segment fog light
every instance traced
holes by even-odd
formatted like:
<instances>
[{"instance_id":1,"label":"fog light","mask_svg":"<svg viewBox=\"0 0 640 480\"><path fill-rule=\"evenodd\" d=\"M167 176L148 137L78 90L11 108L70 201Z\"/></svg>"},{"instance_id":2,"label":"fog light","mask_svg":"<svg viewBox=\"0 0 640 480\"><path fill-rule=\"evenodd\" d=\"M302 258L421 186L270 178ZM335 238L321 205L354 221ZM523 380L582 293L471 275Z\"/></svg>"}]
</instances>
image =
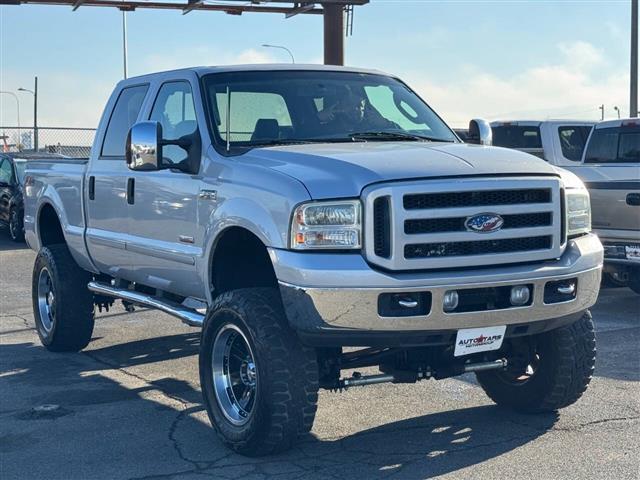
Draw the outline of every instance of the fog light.
<instances>
[{"instance_id":1,"label":"fog light","mask_svg":"<svg viewBox=\"0 0 640 480\"><path fill-rule=\"evenodd\" d=\"M512 305L516 306L520 306L525 305L529 302L530 296L530 292L529 287L525 285L515 286L511 288L510 297L510 301Z\"/></svg>"},{"instance_id":2,"label":"fog light","mask_svg":"<svg viewBox=\"0 0 640 480\"><path fill-rule=\"evenodd\" d=\"M452 311L456 309L459 303L459 296L457 291L451 290L453 291L446 291L443 298L443 307L444 311L448 312Z\"/></svg>"}]
</instances>

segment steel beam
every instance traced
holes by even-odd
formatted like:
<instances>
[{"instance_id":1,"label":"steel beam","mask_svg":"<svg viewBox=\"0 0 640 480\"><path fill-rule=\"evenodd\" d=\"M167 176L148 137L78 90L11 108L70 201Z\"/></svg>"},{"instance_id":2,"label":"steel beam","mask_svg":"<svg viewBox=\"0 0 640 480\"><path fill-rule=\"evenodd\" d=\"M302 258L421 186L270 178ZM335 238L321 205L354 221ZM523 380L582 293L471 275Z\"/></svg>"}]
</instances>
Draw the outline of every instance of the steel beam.
<instances>
[{"instance_id":1,"label":"steel beam","mask_svg":"<svg viewBox=\"0 0 640 480\"><path fill-rule=\"evenodd\" d=\"M324 63L327 65L344 65L344 40L345 36L344 27L344 6L333 3L323 3L324 17Z\"/></svg>"}]
</instances>

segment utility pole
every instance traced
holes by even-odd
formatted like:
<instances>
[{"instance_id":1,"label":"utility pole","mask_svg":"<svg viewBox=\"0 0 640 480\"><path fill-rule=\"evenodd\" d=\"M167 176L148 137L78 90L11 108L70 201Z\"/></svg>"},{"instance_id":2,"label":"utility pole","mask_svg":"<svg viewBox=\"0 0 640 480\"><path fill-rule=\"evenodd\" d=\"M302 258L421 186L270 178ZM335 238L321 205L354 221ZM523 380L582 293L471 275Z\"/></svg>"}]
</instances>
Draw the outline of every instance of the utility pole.
<instances>
[{"instance_id":1,"label":"utility pole","mask_svg":"<svg viewBox=\"0 0 640 480\"><path fill-rule=\"evenodd\" d=\"M34 96L34 133L33 146L35 151L39 150L38 149L38 125L37 121L38 101L38 78L36 75L34 83L34 90L27 89L23 88L19 88L18 91L30 93Z\"/></svg>"},{"instance_id":2,"label":"utility pole","mask_svg":"<svg viewBox=\"0 0 640 480\"><path fill-rule=\"evenodd\" d=\"M604 120L604 113L605 107L603 103L602 105L598 107L601 112L601 120Z\"/></svg>"},{"instance_id":3,"label":"utility pole","mask_svg":"<svg viewBox=\"0 0 640 480\"><path fill-rule=\"evenodd\" d=\"M340 4L328 4L326 3L322 5L324 10L324 64L329 65L344 65L344 39L345 35L344 16L344 6Z\"/></svg>"},{"instance_id":4,"label":"utility pole","mask_svg":"<svg viewBox=\"0 0 640 480\"><path fill-rule=\"evenodd\" d=\"M638 0L631 0L631 40L630 79L630 117L638 117Z\"/></svg>"},{"instance_id":5,"label":"utility pole","mask_svg":"<svg viewBox=\"0 0 640 480\"><path fill-rule=\"evenodd\" d=\"M123 40L122 38L123 46L123 61L124 75L124 79L127 79L128 75L128 63L127 54L128 56L127 49L127 28L126 11L122 9L122 30Z\"/></svg>"}]
</instances>

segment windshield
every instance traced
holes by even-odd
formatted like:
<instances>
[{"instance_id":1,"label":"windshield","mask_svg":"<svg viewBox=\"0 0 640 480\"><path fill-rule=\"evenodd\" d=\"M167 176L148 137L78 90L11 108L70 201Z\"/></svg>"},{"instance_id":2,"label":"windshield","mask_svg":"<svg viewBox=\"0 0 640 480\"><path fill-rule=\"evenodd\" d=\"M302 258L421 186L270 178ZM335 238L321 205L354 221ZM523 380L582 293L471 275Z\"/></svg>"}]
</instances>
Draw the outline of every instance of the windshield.
<instances>
[{"instance_id":1,"label":"windshield","mask_svg":"<svg viewBox=\"0 0 640 480\"><path fill-rule=\"evenodd\" d=\"M346 72L306 71L273 71L269 72L238 72L209 75L203 78L211 122L217 142L225 148L249 148L258 146L297 143L412 140L456 142L456 137L441 119L415 94L398 80L381 75Z\"/></svg>"},{"instance_id":2,"label":"windshield","mask_svg":"<svg viewBox=\"0 0 640 480\"><path fill-rule=\"evenodd\" d=\"M589 141L585 158L585 162L590 163L635 163L640 162L640 128L636 127L631 127L624 126L620 127L595 129Z\"/></svg>"},{"instance_id":3,"label":"windshield","mask_svg":"<svg viewBox=\"0 0 640 480\"><path fill-rule=\"evenodd\" d=\"M24 176L26 165L26 161L22 160L23 161L17 160L14 163L17 177L18 183L22 185L23 183Z\"/></svg>"}]
</instances>

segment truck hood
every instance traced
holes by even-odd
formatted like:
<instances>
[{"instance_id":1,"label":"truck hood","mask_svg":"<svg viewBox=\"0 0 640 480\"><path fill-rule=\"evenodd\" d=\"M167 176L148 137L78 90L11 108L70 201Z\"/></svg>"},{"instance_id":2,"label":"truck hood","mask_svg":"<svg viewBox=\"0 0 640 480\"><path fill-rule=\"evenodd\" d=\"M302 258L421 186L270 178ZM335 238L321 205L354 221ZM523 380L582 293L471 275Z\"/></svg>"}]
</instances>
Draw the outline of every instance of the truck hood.
<instances>
[{"instance_id":1,"label":"truck hood","mask_svg":"<svg viewBox=\"0 0 640 480\"><path fill-rule=\"evenodd\" d=\"M395 180L472 175L558 175L557 171L544 161L530 155L509 149L457 143L393 142L356 142L350 143L283 146L254 149L242 156L243 161L268 167L302 181L313 199L353 197L359 196L363 188L372 183Z\"/></svg>"}]
</instances>

